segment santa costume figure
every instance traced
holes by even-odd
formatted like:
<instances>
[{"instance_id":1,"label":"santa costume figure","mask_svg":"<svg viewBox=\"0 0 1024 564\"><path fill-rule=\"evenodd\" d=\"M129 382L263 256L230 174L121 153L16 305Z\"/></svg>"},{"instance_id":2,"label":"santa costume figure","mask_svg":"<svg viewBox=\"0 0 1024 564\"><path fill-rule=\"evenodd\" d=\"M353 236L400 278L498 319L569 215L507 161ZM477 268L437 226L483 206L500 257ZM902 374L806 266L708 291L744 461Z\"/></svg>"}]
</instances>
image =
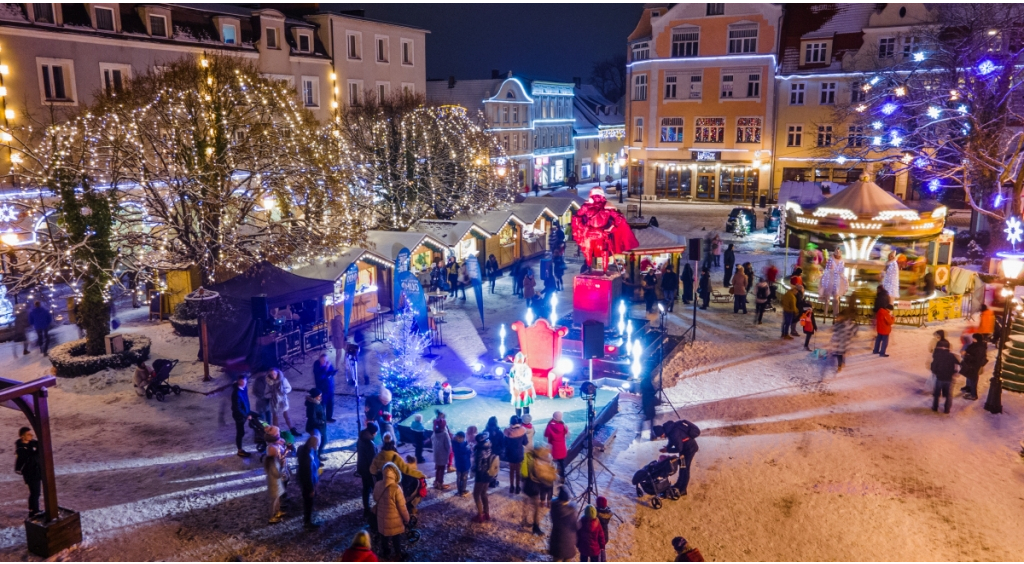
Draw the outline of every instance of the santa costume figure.
<instances>
[{"instance_id":1,"label":"santa costume figure","mask_svg":"<svg viewBox=\"0 0 1024 564\"><path fill-rule=\"evenodd\" d=\"M511 401L517 416L521 416L525 413L529 413L531 405L535 402L536 396L534 387L532 370L526 363L526 355L520 352L515 355L512 367L510 371L510 381Z\"/></svg>"}]
</instances>

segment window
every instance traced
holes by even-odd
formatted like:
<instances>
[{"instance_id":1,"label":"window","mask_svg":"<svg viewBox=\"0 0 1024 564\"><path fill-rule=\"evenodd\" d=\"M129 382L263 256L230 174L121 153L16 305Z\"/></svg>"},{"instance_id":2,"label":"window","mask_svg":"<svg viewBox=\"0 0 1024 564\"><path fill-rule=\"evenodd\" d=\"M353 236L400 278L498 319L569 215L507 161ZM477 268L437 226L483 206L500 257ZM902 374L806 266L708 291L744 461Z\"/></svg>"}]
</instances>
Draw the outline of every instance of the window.
<instances>
[{"instance_id":1,"label":"window","mask_svg":"<svg viewBox=\"0 0 1024 564\"><path fill-rule=\"evenodd\" d=\"M732 74L722 74L721 98L733 98L733 88L734 78Z\"/></svg>"},{"instance_id":2,"label":"window","mask_svg":"<svg viewBox=\"0 0 1024 564\"><path fill-rule=\"evenodd\" d=\"M74 102L74 85L72 71L72 61L68 60L48 59L36 59L39 65L41 88L45 102Z\"/></svg>"},{"instance_id":3,"label":"window","mask_svg":"<svg viewBox=\"0 0 1024 564\"><path fill-rule=\"evenodd\" d=\"M813 42L805 44L805 64L822 63L826 62L828 44L824 42Z\"/></svg>"},{"instance_id":4,"label":"window","mask_svg":"<svg viewBox=\"0 0 1024 564\"><path fill-rule=\"evenodd\" d=\"M738 118L737 123L737 132L736 143L760 143L762 130L762 117L749 117L747 118Z\"/></svg>"},{"instance_id":5,"label":"window","mask_svg":"<svg viewBox=\"0 0 1024 564\"><path fill-rule=\"evenodd\" d=\"M150 35L154 37L168 37L167 20L165 16L159 15L149 15Z\"/></svg>"},{"instance_id":6,"label":"window","mask_svg":"<svg viewBox=\"0 0 1024 564\"><path fill-rule=\"evenodd\" d=\"M520 135L522 139L521 144L522 148L524 151L529 150L528 141L528 134L524 133Z\"/></svg>"},{"instance_id":7,"label":"window","mask_svg":"<svg viewBox=\"0 0 1024 564\"><path fill-rule=\"evenodd\" d=\"M376 61L386 63L388 62L388 38L376 37Z\"/></svg>"},{"instance_id":8,"label":"window","mask_svg":"<svg viewBox=\"0 0 1024 564\"><path fill-rule=\"evenodd\" d=\"M914 53L921 49L922 41L920 37L905 37L903 40L903 58L911 58Z\"/></svg>"},{"instance_id":9,"label":"window","mask_svg":"<svg viewBox=\"0 0 1024 564\"><path fill-rule=\"evenodd\" d=\"M226 44L233 45L237 43L236 26L229 24L224 24L222 27L222 32L223 42Z\"/></svg>"},{"instance_id":10,"label":"window","mask_svg":"<svg viewBox=\"0 0 1024 564\"><path fill-rule=\"evenodd\" d=\"M758 28L757 24L746 24L742 25L732 26L729 29L729 54L755 53L757 50L757 42Z\"/></svg>"},{"instance_id":11,"label":"window","mask_svg":"<svg viewBox=\"0 0 1024 564\"><path fill-rule=\"evenodd\" d=\"M124 85L131 76L129 65L110 64L102 63L100 65L102 85L105 93L108 95L113 95L122 92Z\"/></svg>"},{"instance_id":12,"label":"window","mask_svg":"<svg viewBox=\"0 0 1024 564\"><path fill-rule=\"evenodd\" d=\"M265 28L266 36L266 47L269 49L279 49L277 28Z\"/></svg>"},{"instance_id":13,"label":"window","mask_svg":"<svg viewBox=\"0 0 1024 564\"><path fill-rule=\"evenodd\" d=\"M634 77L633 101L644 101L647 97L647 74L639 74Z\"/></svg>"},{"instance_id":14,"label":"window","mask_svg":"<svg viewBox=\"0 0 1024 564\"><path fill-rule=\"evenodd\" d=\"M798 147L802 146L802 137L803 129L802 125L789 125L787 135L787 147Z\"/></svg>"},{"instance_id":15,"label":"window","mask_svg":"<svg viewBox=\"0 0 1024 564\"><path fill-rule=\"evenodd\" d=\"M503 136L502 141L502 145L503 149L507 152L508 151L510 146L509 143L509 137L507 134Z\"/></svg>"},{"instance_id":16,"label":"window","mask_svg":"<svg viewBox=\"0 0 1024 564\"><path fill-rule=\"evenodd\" d=\"M298 34L298 52L308 53L312 51L312 44L311 35L303 33Z\"/></svg>"},{"instance_id":17,"label":"window","mask_svg":"<svg viewBox=\"0 0 1024 564\"><path fill-rule=\"evenodd\" d=\"M312 76L303 76L301 79L301 95L303 104L307 107L319 107L319 78Z\"/></svg>"},{"instance_id":18,"label":"window","mask_svg":"<svg viewBox=\"0 0 1024 564\"><path fill-rule=\"evenodd\" d=\"M820 104L825 105L834 105L836 101L836 94L837 82L822 82L820 85Z\"/></svg>"},{"instance_id":19,"label":"window","mask_svg":"<svg viewBox=\"0 0 1024 564\"><path fill-rule=\"evenodd\" d=\"M832 146L833 140L833 127L830 125L819 125L818 130L817 147L828 147Z\"/></svg>"},{"instance_id":20,"label":"window","mask_svg":"<svg viewBox=\"0 0 1024 564\"><path fill-rule=\"evenodd\" d=\"M806 87L805 83L792 83L790 90L790 105L803 105Z\"/></svg>"},{"instance_id":21,"label":"window","mask_svg":"<svg viewBox=\"0 0 1024 564\"><path fill-rule=\"evenodd\" d=\"M638 61L645 60L650 58L650 51L649 42L644 41L637 43L632 46L632 61Z\"/></svg>"},{"instance_id":22,"label":"window","mask_svg":"<svg viewBox=\"0 0 1024 564\"><path fill-rule=\"evenodd\" d=\"M660 11L656 10L651 12L651 16L652 18L656 18L660 16Z\"/></svg>"},{"instance_id":23,"label":"window","mask_svg":"<svg viewBox=\"0 0 1024 564\"><path fill-rule=\"evenodd\" d=\"M362 97L361 94L363 86L361 81L350 80L348 83L349 105L352 106L359 106Z\"/></svg>"},{"instance_id":24,"label":"window","mask_svg":"<svg viewBox=\"0 0 1024 564\"><path fill-rule=\"evenodd\" d=\"M863 83L859 82L853 82L851 85L851 103L858 103L866 101L866 92L863 87Z\"/></svg>"},{"instance_id":25,"label":"window","mask_svg":"<svg viewBox=\"0 0 1024 564\"><path fill-rule=\"evenodd\" d=\"M698 46L700 32L699 28L693 27L687 27L674 30L672 36L672 58L685 57L694 57L698 56L699 50Z\"/></svg>"},{"instance_id":26,"label":"window","mask_svg":"<svg viewBox=\"0 0 1024 564\"><path fill-rule=\"evenodd\" d=\"M382 102L386 101L389 95L390 91L390 83L386 82L378 82L376 85L376 90L377 98L378 102Z\"/></svg>"},{"instance_id":27,"label":"window","mask_svg":"<svg viewBox=\"0 0 1024 564\"><path fill-rule=\"evenodd\" d=\"M413 95L415 92L415 83L402 83L402 90L405 95Z\"/></svg>"},{"instance_id":28,"label":"window","mask_svg":"<svg viewBox=\"0 0 1024 564\"><path fill-rule=\"evenodd\" d=\"M357 60L361 58L360 53L361 34L353 33L349 33L347 36L347 44L348 58Z\"/></svg>"},{"instance_id":29,"label":"window","mask_svg":"<svg viewBox=\"0 0 1024 564\"><path fill-rule=\"evenodd\" d=\"M664 99L668 100L677 99L677 76L666 76L665 81L665 90Z\"/></svg>"},{"instance_id":30,"label":"window","mask_svg":"<svg viewBox=\"0 0 1024 564\"><path fill-rule=\"evenodd\" d=\"M518 105L515 105L512 109L512 122L518 124L519 122L519 109Z\"/></svg>"},{"instance_id":31,"label":"window","mask_svg":"<svg viewBox=\"0 0 1024 564\"><path fill-rule=\"evenodd\" d=\"M519 151L519 135L513 135L512 140L512 149L515 151Z\"/></svg>"},{"instance_id":32,"label":"window","mask_svg":"<svg viewBox=\"0 0 1024 564\"><path fill-rule=\"evenodd\" d=\"M878 58L881 59L890 58L894 57L895 51L895 46L896 38L881 38L879 42L878 51Z\"/></svg>"},{"instance_id":33,"label":"window","mask_svg":"<svg viewBox=\"0 0 1024 564\"><path fill-rule=\"evenodd\" d=\"M725 118L696 118L695 123L695 143L720 143L724 142Z\"/></svg>"},{"instance_id":34,"label":"window","mask_svg":"<svg viewBox=\"0 0 1024 564\"><path fill-rule=\"evenodd\" d=\"M689 76L689 99L701 99L702 95L702 74L693 74Z\"/></svg>"},{"instance_id":35,"label":"window","mask_svg":"<svg viewBox=\"0 0 1024 564\"><path fill-rule=\"evenodd\" d=\"M759 72L756 74L748 74L747 93L747 98L759 98L760 94L760 80L761 76Z\"/></svg>"},{"instance_id":36,"label":"window","mask_svg":"<svg viewBox=\"0 0 1024 564\"><path fill-rule=\"evenodd\" d=\"M94 7L95 26L97 30L110 31L115 31L115 26L114 13L112 9L101 7Z\"/></svg>"},{"instance_id":37,"label":"window","mask_svg":"<svg viewBox=\"0 0 1024 564\"><path fill-rule=\"evenodd\" d=\"M508 105L504 105L502 109L503 118L503 122L508 123L509 121L510 113L510 109Z\"/></svg>"},{"instance_id":38,"label":"window","mask_svg":"<svg viewBox=\"0 0 1024 564\"><path fill-rule=\"evenodd\" d=\"M52 3L38 3L32 4L35 20L35 22L40 23L53 24L55 23L54 8Z\"/></svg>"},{"instance_id":39,"label":"window","mask_svg":"<svg viewBox=\"0 0 1024 564\"><path fill-rule=\"evenodd\" d=\"M724 2L719 4L706 4L706 15L709 16L720 15L724 15Z\"/></svg>"},{"instance_id":40,"label":"window","mask_svg":"<svg viewBox=\"0 0 1024 564\"><path fill-rule=\"evenodd\" d=\"M847 147L860 147L864 146L865 139L864 134L864 126L851 126L849 128L849 135L847 139Z\"/></svg>"},{"instance_id":41,"label":"window","mask_svg":"<svg viewBox=\"0 0 1024 564\"><path fill-rule=\"evenodd\" d=\"M672 143L680 143L684 142L683 118L679 117L667 117L661 119L661 142Z\"/></svg>"},{"instance_id":42,"label":"window","mask_svg":"<svg viewBox=\"0 0 1024 564\"><path fill-rule=\"evenodd\" d=\"M643 142L643 123L644 125L643 118L635 118L635 131L634 142Z\"/></svg>"},{"instance_id":43,"label":"window","mask_svg":"<svg viewBox=\"0 0 1024 564\"><path fill-rule=\"evenodd\" d=\"M413 48L413 42L409 40L405 40L403 39L401 44L402 48L402 65L414 65Z\"/></svg>"}]
</instances>

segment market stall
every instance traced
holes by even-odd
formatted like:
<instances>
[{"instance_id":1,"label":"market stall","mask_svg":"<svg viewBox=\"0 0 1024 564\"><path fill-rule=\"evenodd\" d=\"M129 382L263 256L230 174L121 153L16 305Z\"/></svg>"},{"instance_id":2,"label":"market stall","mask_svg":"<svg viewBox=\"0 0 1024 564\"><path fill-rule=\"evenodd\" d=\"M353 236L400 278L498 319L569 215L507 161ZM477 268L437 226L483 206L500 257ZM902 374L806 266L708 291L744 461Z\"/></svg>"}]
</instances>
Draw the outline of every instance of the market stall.
<instances>
[{"instance_id":1,"label":"market stall","mask_svg":"<svg viewBox=\"0 0 1024 564\"><path fill-rule=\"evenodd\" d=\"M456 220L419 220L412 226L412 230L429 234L437 240L442 242L445 247L456 259L460 263L470 256L480 257L484 247L484 242L491 234L472 220L466 219L458 219Z\"/></svg>"},{"instance_id":2,"label":"market stall","mask_svg":"<svg viewBox=\"0 0 1024 564\"><path fill-rule=\"evenodd\" d=\"M631 288L635 294L635 299L640 297L641 280L645 272L652 268L657 271L659 278L664 271L666 266L671 265L677 276L680 271L681 260L685 260L686 238L657 227L648 226L643 228L633 228L633 232L640 245L625 254L614 255L614 260L624 272L623 280L627 283L624 289Z\"/></svg>"},{"instance_id":3,"label":"market stall","mask_svg":"<svg viewBox=\"0 0 1024 564\"><path fill-rule=\"evenodd\" d=\"M433 264L445 261L449 248L444 242L430 233L413 231L400 232L371 230L366 233L367 246L378 254L394 261L403 247L410 251L410 269L425 287L429 285L429 273Z\"/></svg>"},{"instance_id":4,"label":"market stall","mask_svg":"<svg viewBox=\"0 0 1024 564\"><path fill-rule=\"evenodd\" d=\"M345 293L346 273L353 263L356 267L355 280L350 323L350 328L371 321L382 311L392 307L392 273L393 261L376 252L361 248L350 248L337 256L314 264L295 269L294 273L305 277L333 282L333 291L325 301L324 320L329 324L335 315L343 315Z\"/></svg>"},{"instance_id":5,"label":"market stall","mask_svg":"<svg viewBox=\"0 0 1024 564\"><path fill-rule=\"evenodd\" d=\"M578 210L585 201L584 199L577 196L566 196L547 196L542 198L544 205L554 213L558 217L566 236L567 240L571 240L571 222L573 214Z\"/></svg>"},{"instance_id":6,"label":"market stall","mask_svg":"<svg viewBox=\"0 0 1024 564\"><path fill-rule=\"evenodd\" d=\"M473 221L489 234L484 243L484 250L483 259L494 253L500 268L505 268L512 265L516 260L522 257L522 249L523 231L526 225L520 217L510 210L494 210L472 217Z\"/></svg>"},{"instance_id":7,"label":"market stall","mask_svg":"<svg viewBox=\"0 0 1024 564\"><path fill-rule=\"evenodd\" d=\"M512 205L511 211L524 222L523 233L521 244L521 258L528 259L540 255L548 251L548 238L554 222L559 221L559 216L542 202L534 202L540 198L532 198L525 202Z\"/></svg>"}]
</instances>

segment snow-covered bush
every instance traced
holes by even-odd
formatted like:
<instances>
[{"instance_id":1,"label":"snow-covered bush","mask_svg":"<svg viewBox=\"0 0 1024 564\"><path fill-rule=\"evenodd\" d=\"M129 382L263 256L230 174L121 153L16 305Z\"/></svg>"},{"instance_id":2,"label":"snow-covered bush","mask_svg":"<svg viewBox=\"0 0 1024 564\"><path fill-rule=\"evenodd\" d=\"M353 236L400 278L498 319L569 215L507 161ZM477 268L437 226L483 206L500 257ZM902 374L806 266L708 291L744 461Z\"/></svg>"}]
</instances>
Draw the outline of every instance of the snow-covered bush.
<instances>
[{"instance_id":1,"label":"snow-covered bush","mask_svg":"<svg viewBox=\"0 0 1024 564\"><path fill-rule=\"evenodd\" d=\"M49 360L54 367L56 376L65 377L76 377L90 375L108 368L124 368L132 366L141 360L145 360L149 357L151 342L149 338L138 335L125 335L123 338L125 350L120 353L107 355L89 356L85 354L86 346L86 340L82 339L58 345L51 348L49 354Z\"/></svg>"}]
</instances>

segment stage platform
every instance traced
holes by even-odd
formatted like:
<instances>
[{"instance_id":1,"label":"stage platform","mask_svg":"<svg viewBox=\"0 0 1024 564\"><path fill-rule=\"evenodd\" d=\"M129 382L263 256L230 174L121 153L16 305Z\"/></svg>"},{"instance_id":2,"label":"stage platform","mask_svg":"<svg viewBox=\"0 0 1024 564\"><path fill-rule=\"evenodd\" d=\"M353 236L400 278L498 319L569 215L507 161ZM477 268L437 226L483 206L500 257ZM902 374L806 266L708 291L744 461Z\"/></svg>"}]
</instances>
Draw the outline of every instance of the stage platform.
<instances>
[{"instance_id":1,"label":"stage platform","mask_svg":"<svg viewBox=\"0 0 1024 564\"><path fill-rule=\"evenodd\" d=\"M510 417L516 413L510 402L510 394L505 382L473 377L459 384L477 390L477 396L469 400L456 400L452 404L431 406L418 412L423 418L423 423L429 434L431 422L435 417L435 408L445 412L449 427L453 434L474 424L482 433L490 416L496 416L502 429L508 426ZM530 410L537 433L535 443L543 443L543 430L555 411L563 412L563 420L569 428L573 443L570 447L570 460L579 451L587 422L586 401L579 396L578 382L572 385L576 390L575 397L566 399L558 398L552 400L540 395ZM618 391L599 389L595 398L596 426L604 424L618 412ZM411 440L411 430L409 426L413 420L411 416L398 423L398 430L403 441Z\"/></svg>"}]
</instances>

